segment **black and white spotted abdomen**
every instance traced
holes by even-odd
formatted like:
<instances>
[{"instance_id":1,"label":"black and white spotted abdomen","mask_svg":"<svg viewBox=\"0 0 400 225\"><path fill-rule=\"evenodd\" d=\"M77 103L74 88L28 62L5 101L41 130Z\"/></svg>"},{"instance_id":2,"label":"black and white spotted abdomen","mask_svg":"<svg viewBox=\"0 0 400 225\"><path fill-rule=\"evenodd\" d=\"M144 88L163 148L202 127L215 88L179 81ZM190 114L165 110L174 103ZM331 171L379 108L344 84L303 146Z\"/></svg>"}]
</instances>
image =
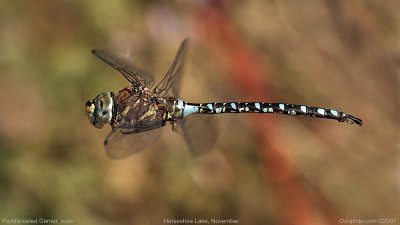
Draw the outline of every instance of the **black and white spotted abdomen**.
<instances>
[{"instance_id":1,"label":"black and white spotted abdomen","mask_svg":"<svg viewBox=\"0 0 400 225\"><path fill-rule=\"evenodd\" d=\"M278 103L252 102L233 102L211 103L187 103L181 100L174 100L178 102L174 105L178 105L183 108L181 110L183 118L192 114L208 114L231 113L267 113L284 114L294 116L303 116L323 118L336 120L340 122L346 122L351 124L355 123L361 126L363 121L353 116L337 110L333 109L328 109L320 107L316 107L305 105Z\"/></svg>"}]
</instances>

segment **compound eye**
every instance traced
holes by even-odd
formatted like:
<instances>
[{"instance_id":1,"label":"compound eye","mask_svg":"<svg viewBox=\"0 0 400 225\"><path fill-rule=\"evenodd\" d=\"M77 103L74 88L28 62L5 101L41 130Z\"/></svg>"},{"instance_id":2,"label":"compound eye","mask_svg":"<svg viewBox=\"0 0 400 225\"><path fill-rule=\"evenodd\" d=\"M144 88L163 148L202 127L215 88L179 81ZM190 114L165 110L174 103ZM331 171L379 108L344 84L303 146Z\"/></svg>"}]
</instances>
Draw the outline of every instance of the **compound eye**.
<instances>
[{"instance_id":1,"label":"compound eye","mask_svg":"<svg viewBox=\"0 0 400 225\"><path fill-rule=\"evenodd\" d=\"M101 93L92 101L87 102L86 105L87 110L87 114L90 121L96 128L100 128L107 123L110 123L112 118L113 101L112 96L110 93Z\"/></svg>"},{"instance_id":2,"label":"compound eye","mask_svg":"<svg viewBox=\"0 0 400 225\"><path fill-rule=\"evenodd\" d=\"M103 116L107 114L109 110L107 107L106 108L103 102L103 100L100 100L99 102L99 106L101 110L101 112Z\"/></svg>"}]
</instances>

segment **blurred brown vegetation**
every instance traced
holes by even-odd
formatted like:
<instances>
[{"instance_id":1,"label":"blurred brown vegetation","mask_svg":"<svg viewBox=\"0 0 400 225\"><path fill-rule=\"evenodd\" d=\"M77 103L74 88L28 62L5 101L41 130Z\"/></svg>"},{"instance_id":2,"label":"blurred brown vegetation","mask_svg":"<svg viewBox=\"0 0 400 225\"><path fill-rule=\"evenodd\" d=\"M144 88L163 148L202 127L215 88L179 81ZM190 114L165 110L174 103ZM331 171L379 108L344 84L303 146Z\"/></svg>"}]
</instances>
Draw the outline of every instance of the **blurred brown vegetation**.
<instances>
[{"instance_id":1,"label":"blurred brown vegetation","mask_svg":"<svg viewBox=\"0 0 400 225\"><path fill-rule=\"evenodd\" d=\"M395 1L241 1L43 1L0 1L0 218L44 218L51 219L72 218L76 224L163 224L163 219L212 219L239 219L241 224L337 224L341 218L377 219L398 217L400 193L399 120L399 3ZM271 115L217 115L220 138L213 151L193 159L181 137L165 126L160 139L146 150L124 160L114 161L106 157L101 143L111 128L95 129L86 120L83 104L102 91L115 91L127 85L123 77L93 56L89 51L96 47L109 47L127 55L140 67L151 72L158 80L166 73L180 43L186 36L190 36L191 44L186 65L181 97L188 101L254 100L305 104L338 109L361 117L365 123L362 128L327 120Z\"/></svg>"}]
</instances>

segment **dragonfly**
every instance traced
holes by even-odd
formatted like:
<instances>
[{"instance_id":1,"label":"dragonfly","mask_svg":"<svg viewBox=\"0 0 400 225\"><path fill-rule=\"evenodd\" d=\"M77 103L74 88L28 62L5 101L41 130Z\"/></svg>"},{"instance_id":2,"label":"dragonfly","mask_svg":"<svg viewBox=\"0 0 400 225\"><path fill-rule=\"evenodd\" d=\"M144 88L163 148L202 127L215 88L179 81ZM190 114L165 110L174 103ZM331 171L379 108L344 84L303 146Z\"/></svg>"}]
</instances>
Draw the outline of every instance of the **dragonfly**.
<instances>
[{"instance_id":1,"label":"dragonfly","mask_svg":"<svg viewBox=\"0 0 400 225\"><path fill-rule=\"evenodd\" d=\"M179 98L179 88L183 71L184 61L188 46L188 39L185 39L181 44L173 62L163 79L156 86L152 76L138 69L127 60L118 56L112 52L104 49L93 49L92 53L107 64L122 74L130 82L128 86L116 92L104 92L98 95L92 100L87 101L85 105L85 112L91 124L98 129L109 123L112 129L104 141L105 151L110 158L121 159L147 148L159 138L162 128L169 122L172 126L172 130L181 134L191 149L192 154L196 155L206 152L211 149L216 141L217 134L207 116L193 116L197 114L248 113L269 113L296 116L302 116L331 119L361 126L364 121L354 116L337 110L298 104L255 102L220 102L192 103L186 102Z\"/></svg>"}]
</instances>

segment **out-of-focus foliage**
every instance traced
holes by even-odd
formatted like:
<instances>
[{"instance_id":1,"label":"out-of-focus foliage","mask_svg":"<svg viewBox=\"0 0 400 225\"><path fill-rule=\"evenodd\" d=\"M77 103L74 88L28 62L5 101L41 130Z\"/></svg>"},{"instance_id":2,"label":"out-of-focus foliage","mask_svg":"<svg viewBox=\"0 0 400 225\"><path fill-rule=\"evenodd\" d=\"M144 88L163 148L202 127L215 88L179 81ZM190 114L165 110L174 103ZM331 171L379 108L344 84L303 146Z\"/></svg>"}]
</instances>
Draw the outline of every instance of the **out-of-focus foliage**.
<instances>
[{"instance_id":1,"label":"out-of-focus foliage","mask_svg":"<svg viewBox=\"0 0 400 225\"><path fill-rule=\"evenodd\" d=\"M115 91L128 84L118 73L94 57L89 51L96 47L108 47L128 56L139 66L153 73L157 80L166 72L181 41L189 35L192 39L181 95L184 100L197 101L246 100L232 89L224 61L202 46L207 37L207 30L198 29L199 18L198 9L212 3L205 1L103 1L43 1L0 1L0 219L27 218L72 219L75 224L164 224L164 219L239 219L241 224L255 224L280 223L286 207L279 198L273 184L257 151L259 143L252 133L252 128L247 115L218 115L220 138L212 152L197 158L191 157L183 140L167 126L159 140L145 151L123 160L115 161L108 159L104 153L102 143L110 128L96 129L88 123L84 113L84 102L103 91ZM265 63L271 73L275 92L266 91L266 97L277 102L299 103L336 108L359 116L366 121L362 128L318 119L281 117L280 124L287 133L284 139L293 147L286 152L295 167L313 207L316 224L326 224L344 218L379 219L399 216L400 165L398 136L399 130L399 77L399 5L394 1L345 1L272 2L254 1L224 1L225 11L241 41ZM265 133L274 133L274 127L265 127ZM266 121L273 115L265 115Z\"/></svg>"}]
</instances>

